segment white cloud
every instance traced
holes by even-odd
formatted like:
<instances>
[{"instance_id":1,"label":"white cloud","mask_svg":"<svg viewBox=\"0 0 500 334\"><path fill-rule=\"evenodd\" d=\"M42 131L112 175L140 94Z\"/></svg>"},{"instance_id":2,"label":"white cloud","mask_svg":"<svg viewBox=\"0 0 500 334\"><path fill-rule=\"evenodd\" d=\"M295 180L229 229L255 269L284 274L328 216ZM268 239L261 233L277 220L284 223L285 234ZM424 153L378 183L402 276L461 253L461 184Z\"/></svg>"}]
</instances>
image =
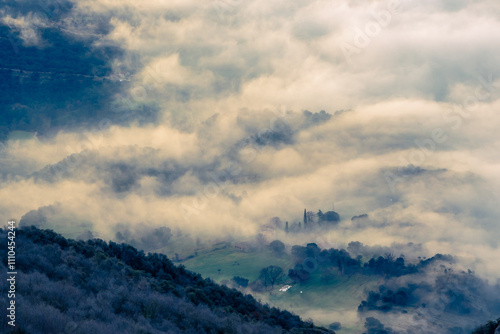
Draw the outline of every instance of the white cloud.
<instances>
[{"instance_id":1,"label":"white cloud","mask_svg":"<svg viewBox=\"0 0 500 334\"><path fill-rule=\"evenodd\" d=\"M469 265L478 259L493 259L498 255L500 230L494 223L500 213L494 204L500 193L498 143L498 73L500 44L498 38L500 4L494 1L401 1L401 6L380 29L380 33L372 33L367 47L354 45L356 34L377 22L372 11L388 10L384 2L346 1L232 1L224 9L216 2L203 4L193 1L78 1L75 15L112 16L110 33L99 41L118 43L131 60L127 66L138 66L129 95L134 99L156 100L162 108L159 124L144 126L112 127L97 134L89 142L84 133L62 133L51 141L30 141L7 145L7 156L18 162L1 162L10 173L26 176L85 148L95 152L98 158L89 158L80 166L75 166L70 178L50 183L30 179L5 181L0 191L2 216L19 217L29 210L59 202L66 212L93 222L105 221L107 225L96 227L103 233L109 232L116 223L137 222L183 228L195 234L218 236L222 231L243 237L255 232L270 217L279 215L285 220L299 219L304 206L311 210L330 209L333 203L346 220L337 231L318 237L326 244L358 240L370 245L412 241L424 244L430 251L460 254ZM271 130L277 117L293 130L293 141L247 149L244 156L237 144ZM140 173L131 191L116 195L111 191L109 165L122 163L137 167ZM316 112L323 109L333 114L338 109L353 109L323 123L305 126L304 108ZM369 212L375 225L362 230L350 224L350 216ZM232 164L231 182L214 188L211 175ZM476 264L479 274L499 278L500 272L486 261ZM477 96L477 87L481 87L477 108L461 115L459 106ZM347 61L340 47L345 41L360 50ZM416 159L425 172L404 174L402 168ZM384 175L390 170L400 179L393 194ZM425 151L436 129L442 129L445 139ZM491 77L494 84L490 96L481 80ZM18 28L27 24L23 19L3 18ZM186 205L194 210L187 223L183 209ZM12 193L25 197L22 203L12 197ZM295 113L283 118L282 110L290 110ZM164 174L145 173L150 169Z\"/></svg>"}]
</instances>

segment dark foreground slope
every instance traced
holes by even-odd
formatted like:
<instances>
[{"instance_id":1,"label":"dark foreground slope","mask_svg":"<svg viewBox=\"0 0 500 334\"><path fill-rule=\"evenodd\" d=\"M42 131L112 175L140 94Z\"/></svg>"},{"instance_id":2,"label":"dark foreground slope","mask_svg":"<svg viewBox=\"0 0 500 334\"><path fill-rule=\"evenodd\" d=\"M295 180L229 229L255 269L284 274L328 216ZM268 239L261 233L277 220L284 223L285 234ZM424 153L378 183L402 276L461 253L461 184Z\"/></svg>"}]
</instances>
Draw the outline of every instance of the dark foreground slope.
<instances>
[{"instance_id":1,"label":"dark foreground slope","mask_svg":"<svg viewBox=\"0 0 500 334\"><path fill-rule=\"evenodd\" d=\"M159 254L145 254L126 244L107 243L101 240L79 241L67 239L49 230L42 230L32 227L18 229L16 239L16 268L18 273L16 284L16 333L173 333L312 333L334 333L303 321L296 315L258 303L253 297L219 285L179 266L175 267L166 256ZM5 260L7 256L7 236L5 230L0 229L2 263L0 271L6 273ZM0 304L7 306L7 280L0 280ZM14 332L5 315L1 317L1 333Z\"/></svg>"}]
</instances>

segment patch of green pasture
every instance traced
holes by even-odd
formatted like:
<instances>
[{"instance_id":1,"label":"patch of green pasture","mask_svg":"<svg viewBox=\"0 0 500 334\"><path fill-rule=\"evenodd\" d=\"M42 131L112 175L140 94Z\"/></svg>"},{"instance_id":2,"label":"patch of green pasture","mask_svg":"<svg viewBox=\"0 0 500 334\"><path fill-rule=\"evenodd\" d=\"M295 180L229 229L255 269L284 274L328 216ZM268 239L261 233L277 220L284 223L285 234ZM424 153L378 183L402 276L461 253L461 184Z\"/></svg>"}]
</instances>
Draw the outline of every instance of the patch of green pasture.
<instances>
[{"instance_id":1,"label":"patch of green pasture","mask_svg":"<svg viewBox=\"0 0 500 334\"><path fill-rule=\"evenodd\" d=\"M198 256L183 262L187 269L200 273L204 277L209 277L215 281L220 282L221 280L230 279L235 276L243 277L247 279L251 282L257 280L261 269L273 265L281 267L286 274L289 268L293 268L293 262L291 258L287 253L280 256L275 255L271 250L248 252L242 252L237 250L230 246L226 246L225 248L200 254Z\"/></svg>"}]
</instances>

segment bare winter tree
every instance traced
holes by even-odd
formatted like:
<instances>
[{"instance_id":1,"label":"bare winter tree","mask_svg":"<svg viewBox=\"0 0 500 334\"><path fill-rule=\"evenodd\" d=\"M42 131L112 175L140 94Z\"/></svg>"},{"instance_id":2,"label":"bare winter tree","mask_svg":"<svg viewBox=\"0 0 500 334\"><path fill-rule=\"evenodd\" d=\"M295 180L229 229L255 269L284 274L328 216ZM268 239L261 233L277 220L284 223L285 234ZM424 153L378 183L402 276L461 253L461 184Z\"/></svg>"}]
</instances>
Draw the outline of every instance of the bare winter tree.
<instances>
[{"instance_id":1,"label":"bare winter tree","mask_svg":"<svg viewBox=\"0 0 500 334\"><path fill-rule=\"evenodd\" d=\"M386 252L384 255L385 258L390 261L393 262L395 258L394 254L389 252Z\"/></svg>"},{"instance_id":2,"label":"bare winter tree","mask_svg":"<svg viewBox=\"0 0 500 334\"><path fill-rule=\"evenodd\" d=\"M275 284L282 282L285 277L284 273L282 268L277 266L271 266L261 269L260 274L260 278L266 288L270 284L272 289L273 288Z\"/></svg>"}]
</instances>

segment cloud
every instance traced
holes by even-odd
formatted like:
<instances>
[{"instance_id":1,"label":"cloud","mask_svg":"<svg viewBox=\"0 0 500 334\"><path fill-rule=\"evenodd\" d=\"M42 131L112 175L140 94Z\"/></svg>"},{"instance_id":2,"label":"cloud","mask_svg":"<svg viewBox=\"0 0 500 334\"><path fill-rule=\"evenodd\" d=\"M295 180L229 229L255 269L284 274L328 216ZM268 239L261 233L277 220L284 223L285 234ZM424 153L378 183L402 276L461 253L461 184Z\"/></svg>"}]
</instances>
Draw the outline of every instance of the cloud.
<instances>
[{"instance_id":1,"label":"cloud","mask_svg":"<svg viewBox=\"0 0 500 334\"><path fill-rule=\"evenodd\" d=\"M302 210L331 210L333 204L343 219L337 228L320 236L306 236L321 244L338 245L358 240L368 246L412 243L422 246L422 252L455 254L484 277L499 278L500 272L492 264L499 254L498 202L500 188L497 128L499 124L498 36L490 32L498 30L500 6L495 1L402 1L396 9L378 1L227 2L157 1L78 0L64 15L64 29L79 29L84 36L91 36L94 47L119 45L124 54L110 58L112 75L129 80L113 98L115 103L112 113L133 110L140 115L149 115L146 106L156 106L158 113L153 122L122 122L109 118L106 126L78 130L64 127L55 137L5 142L1 160L3 179L0 190L2 218L21 217L32 210L58 203L65 216L92 223L99 236L115 238L114 227L141 224L155 228L166 227L209 238L221 238L229 235L243 239L253 236L270 217L278 216L291 222L300 220ZM28 25L29 13L18 16L2 16L14 27ZM350 217L366 213L371 217L366 223L352 222ZM290 242L302 243L299 236L288 236ZM348 44L354 53L341 49ZM277 238L288 238L278 230Z\"/></svg>"},{"instance_id":2,"label":"cloud","mask_svg":"<svg viewBox=\"0 0 500 334\"><path fill-rule=\"evenodd\" d=\"M20 38L22 39L25 46L35 46L42 47L44 43L39 31L39 27L46 27L47 23L40 17L30 14L25 17L13 17L9 15L3 16L0 21L5 25L10 27L19 34Z\"/></svg>"}]
</instances>

